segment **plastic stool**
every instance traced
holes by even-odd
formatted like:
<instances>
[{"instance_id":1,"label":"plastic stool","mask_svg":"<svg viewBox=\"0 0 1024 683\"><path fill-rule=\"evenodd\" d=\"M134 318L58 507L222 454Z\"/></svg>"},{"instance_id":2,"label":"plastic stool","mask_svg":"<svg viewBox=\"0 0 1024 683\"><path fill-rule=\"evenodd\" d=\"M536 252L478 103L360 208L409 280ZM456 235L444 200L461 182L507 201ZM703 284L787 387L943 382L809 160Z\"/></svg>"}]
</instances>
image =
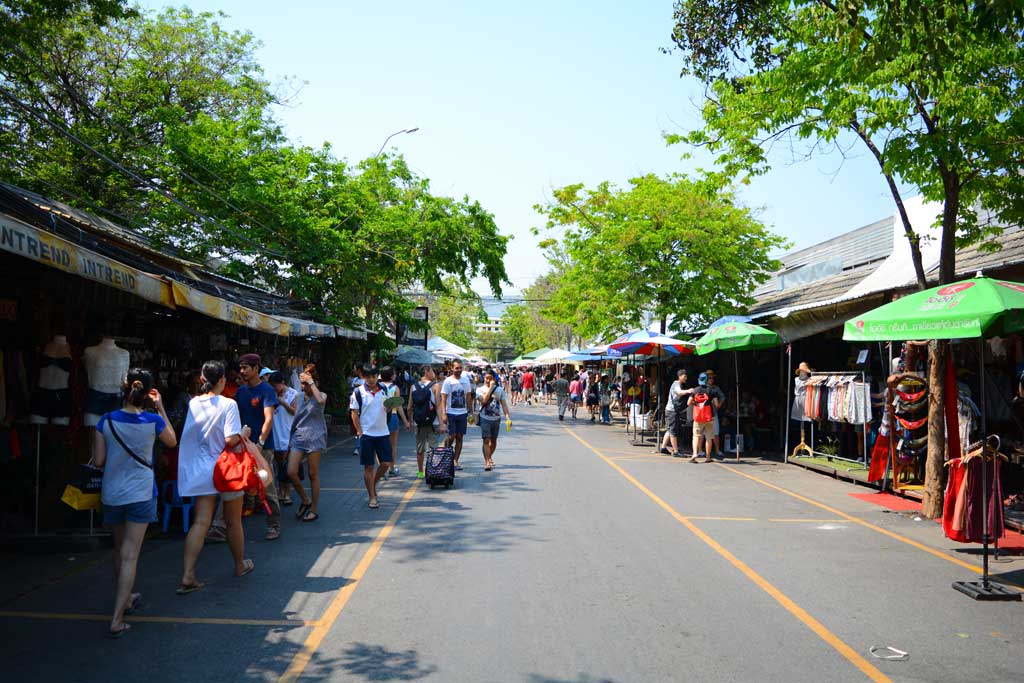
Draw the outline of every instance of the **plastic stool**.
<instances>
[{"instance_id":1,"label":"plastic stool","mask_svg":"<svg viewBox=\"0 0 1024 683\"><path fill-rule=\"evenodd\" d=\"M175 508L180 508L182 511L183 527L184 533L188 533L190 525L190 514L193 504L190 498L186 497L187 501L182 499L179 495L176 481L173 480L164 482L163 489L163 493L161 497L163 504L163 517L162 524L163 532L167 533L169 527L171 512Z\"/></svg>"}]
</instances>

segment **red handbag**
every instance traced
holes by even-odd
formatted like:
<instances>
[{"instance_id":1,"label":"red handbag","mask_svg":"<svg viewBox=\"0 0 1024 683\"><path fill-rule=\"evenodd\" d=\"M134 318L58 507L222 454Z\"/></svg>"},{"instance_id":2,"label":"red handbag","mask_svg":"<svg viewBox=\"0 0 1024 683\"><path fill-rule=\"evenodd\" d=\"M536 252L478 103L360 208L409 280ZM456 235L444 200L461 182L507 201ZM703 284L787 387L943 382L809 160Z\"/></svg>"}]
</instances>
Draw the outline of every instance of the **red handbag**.
<instances>
[{"instance_id":1,"label":"red handbag","mask_svg":"<svg viewBox=\"0 0 1024 683\"><path fill-rule=\"evenodd\" d=\"M213 483L217 491L224 492L231 492L251 490L257 491L267 514L271 512L270 508L266 500L265 486L259 476L256 460L245 444L238 452L225 447L215 465L213 473Z\"/></svg>"}]
</instances>

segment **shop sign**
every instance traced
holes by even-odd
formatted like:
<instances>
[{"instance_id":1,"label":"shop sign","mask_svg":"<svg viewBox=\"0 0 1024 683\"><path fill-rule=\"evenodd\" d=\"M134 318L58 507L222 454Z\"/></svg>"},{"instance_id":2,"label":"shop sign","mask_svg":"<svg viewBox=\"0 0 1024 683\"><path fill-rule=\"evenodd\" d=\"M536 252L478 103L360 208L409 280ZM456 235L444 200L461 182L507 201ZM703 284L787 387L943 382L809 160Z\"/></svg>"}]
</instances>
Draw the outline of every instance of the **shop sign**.
<instances>
[{"instance_id":1,"label":"shop sign","mask_svg":"<svg viewBox=\"0 0 1024 683\"><path fill-rule=\"evenodd\" d=\"M283 319L256 311L174 281L172 285L174 300L177 305L186 307L217 319L252 329L284 336L289 335L289 324Z\"/></svg>"},{"instance_id":2,"label":"shop sign","mask_svg":"<svg viewBox=\"0 0 1024 683\"><path fill-rule=\"evenodd\" d=\"M23 223L0 213L0 249L25 257L45 265L126 291L153 302L173 308L171 296L167 283L158 278L75 245L61 238Z\"/></svg>"}]
</instances>

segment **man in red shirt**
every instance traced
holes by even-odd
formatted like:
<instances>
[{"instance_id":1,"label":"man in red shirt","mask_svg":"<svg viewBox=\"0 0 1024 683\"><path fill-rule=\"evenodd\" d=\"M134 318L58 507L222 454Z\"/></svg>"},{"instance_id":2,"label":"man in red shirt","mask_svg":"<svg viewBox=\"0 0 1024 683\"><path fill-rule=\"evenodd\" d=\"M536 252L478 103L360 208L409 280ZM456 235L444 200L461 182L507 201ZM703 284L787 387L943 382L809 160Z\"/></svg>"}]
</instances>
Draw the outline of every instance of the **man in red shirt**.
<instances>
[{"instance_id":1,"label":"man in red shirt","mask_svg":"<svg viewBox=\"0 0 1024 683\"><path fill-rule=\"evenodd\" d=\"M531 401L533 396L536 380L536 376L532 369L528 369L522 378L522 385L527 405L532 405Z\"/></svg>"}]
</instances>

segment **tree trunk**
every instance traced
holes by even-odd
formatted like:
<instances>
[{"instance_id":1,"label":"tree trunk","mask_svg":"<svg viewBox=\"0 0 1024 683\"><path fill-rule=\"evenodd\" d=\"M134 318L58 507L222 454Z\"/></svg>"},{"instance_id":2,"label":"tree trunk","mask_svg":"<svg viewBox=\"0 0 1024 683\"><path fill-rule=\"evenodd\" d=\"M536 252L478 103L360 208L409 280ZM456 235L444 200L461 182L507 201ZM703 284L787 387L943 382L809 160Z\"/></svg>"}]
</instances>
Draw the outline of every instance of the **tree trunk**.
<instances>
[{"instance_id":1,"label":"tree trunk","mask_svg":"<svg viewBox=\"0 0 1024 683\"><path fill-rule=\"evenodd\" d=\"M946 356L949 351L949 342L942 341L929 344L929 411L927 459L925 469L925 485L922 514L929 519L936 519L942 515L946 450L944 409ZM940 251L939 284L953 283L955 276L955 241L956 221L959 210L959 180L956 173L948 171L940 164L945 192L942 222L943 227ZM960 454L950 454L952 458Z\"/></svg>"},{"instance_id":2,"label":"tree trunk","mask_svg":"<svg viewBox=\"0 0 1024 683\"><path fill-rule=\"evenodd\" d=\"M932 341L929 345L929 365L928 380L929 385L928 436L927 458L925 465L925 480L922 505L922 513L926 518L935 519L942 515L943 502L945 447L945 415L944 411L945 389L945 367L948 341Z\"/></svg>"}]
</instances>

